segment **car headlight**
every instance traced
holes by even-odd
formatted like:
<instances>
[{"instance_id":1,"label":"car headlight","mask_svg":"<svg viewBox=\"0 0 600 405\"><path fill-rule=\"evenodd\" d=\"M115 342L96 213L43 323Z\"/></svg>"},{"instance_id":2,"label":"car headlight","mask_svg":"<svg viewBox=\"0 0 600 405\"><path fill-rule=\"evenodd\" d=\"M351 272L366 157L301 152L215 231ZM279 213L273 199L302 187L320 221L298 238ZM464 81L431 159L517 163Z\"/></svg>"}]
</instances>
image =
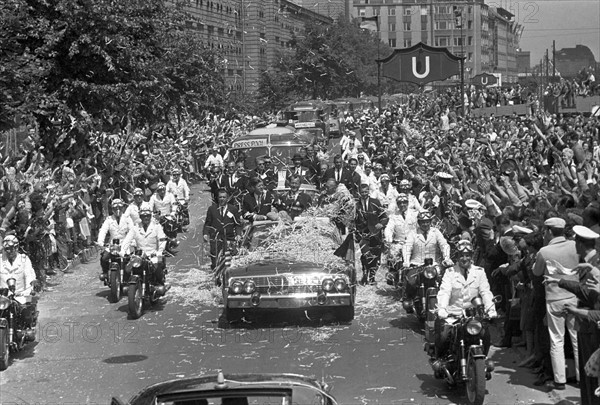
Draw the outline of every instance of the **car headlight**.
<instances>
[{"instance_id":1,"label":"car headlight","mask_svg":"<svg viewBox=\"0 0 600 405\"><path fill-rule=\"evenodd\" d=\"M482 329L482 325L480 321L476 320L471 320L467 323L466 327L467 333L471 335L479 335Z\"/></svg>"},{"instance_id":2,"label":"car headlight","mask_svg":"<svg viewBox=\"0 0 600 405\"><path fill-rule=\"evenodd\" d=\"M141 266L142 262L142 258L139 256L133 256L131 259L131 266L135 268L137 268Z\"/></svg>"},{"instance_id":3,"label":"car headlight","mask_svg":"<svg viewBox=\"0 0 600 405\"><path fill-rule=\"evenodd\" d=\"M328 278L322 281L322 289L327 292L329 292L333 290L334 286L334 282L332 279Z\"/></svg>"},{"instance_id":4,"label":"car headlight","mask_svg":"<svg viewBox=\"0 0 600 405\"><path fill-rule=\"evenodd\" d=\"M338 292L340 292L346 290L347 286L347 282L343 279L341 278L339 278L335 280L335 287Z\"/></svg>"},{"instance_id":5,"label":"car headlight","mask_svg":"<svg viewBox=\"0 0 600 405\"><path fill-rule=\"evenodd\" d=\"M433 279L438 276L436 275L438 274L437 269L435 266L431 266L431 267L426 268L423 273L426 278L429 279Z\"/></svg>"},{"instance_id":6,"label":"car headlight","mask_svg":"<svg viewBox=\"0 0 600 405\"><path fill-rule=\"evenodd\" d=\"M241 293L243 289L243 285L241 282L237 281L235 281L230 287L230 289L231 293L235 294L239 294Z\"/></svg>"},{"instance_id":7,"label":"car headlight","mask_svg":"<svg viewBox=\"0 0 600 405\"><path fill-rule=\"evenodd\" d=\"M256 287L255 288L255 283L252 281L246 281L243 288L245 293L248 294L250 294L255 291Z\"/></svg>"},{"instance_id":8,"label":"car headlight","mask_svg":"<svg viewBox=\"0 0 600 405\"><path fill-rule=\"evenodd\" d=\"M9 299L5 297L0 297L0 310L4 310L8 308L9 307L11 302L10 299Z\"/></svg>"}]
</instances>

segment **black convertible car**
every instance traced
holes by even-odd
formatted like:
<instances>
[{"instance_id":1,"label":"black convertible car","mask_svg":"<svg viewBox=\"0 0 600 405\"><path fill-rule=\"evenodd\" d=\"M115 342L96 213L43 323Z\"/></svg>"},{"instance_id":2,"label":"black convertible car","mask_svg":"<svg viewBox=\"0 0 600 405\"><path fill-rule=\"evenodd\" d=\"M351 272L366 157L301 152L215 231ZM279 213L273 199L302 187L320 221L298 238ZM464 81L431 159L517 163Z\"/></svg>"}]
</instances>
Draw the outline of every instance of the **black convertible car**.
<instances>
[{"instance_id":1,"label":"black convertible car","mask_svg":"<svg viewBox=\"0 0 600 405\"><path fill-rule=\"evenodd\" d=\"M217 375L176 379L148 386L125 403L114 397L110 405L246 405L263 405L267 404L280 405L337 405L335 398L329 394L327 386L314 379L300 375L292 374L237 374L225 375L221 371Z\"/></svg>"}]
</instances>

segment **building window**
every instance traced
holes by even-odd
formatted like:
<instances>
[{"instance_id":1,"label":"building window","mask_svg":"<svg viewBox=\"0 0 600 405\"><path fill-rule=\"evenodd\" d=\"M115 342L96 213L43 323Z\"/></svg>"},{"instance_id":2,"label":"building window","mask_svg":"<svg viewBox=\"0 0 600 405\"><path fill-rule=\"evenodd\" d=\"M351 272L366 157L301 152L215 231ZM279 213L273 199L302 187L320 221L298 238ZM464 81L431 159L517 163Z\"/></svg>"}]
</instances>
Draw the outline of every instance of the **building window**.
<instances>
[{"instance_id":1,"label":"building window","mask_svg":"<svg viewBox=\"0 0 600 405\"><path fill-rule=\"evenodd\" d=\"M426 27L428 26L426 21L421 23L421 28L423 31L427 31L428 28Z\"/></svg>"},{"instance_id":2,"label":"building window","mask_svg":"<svg viewBox=\"0 0 600 405\"><path fill-rule=\"evenodd\" d=\"M463 45L463 38L459 37L454 37L454 46L459 46Z\"/></svg>"},{"instance_id":3,"label":"building window","mask_svg":"<svg viewBox=\"0 0 600 405\"><path fill-rule=\"evenodd\" d=\"M471 23L473 23L472 20L469 20L468 22L467 29L470 29L468 30L472 29L473 24Z\"/></svg>"},{"instance_id":4,"label":"building window","mask_svg":"<svg viewBox=\"0 0 600 405\"><path fill-rule=\"evenodd\" d=\"M468 45L471 46L473 41L472 42L473 37L469 36L468 39Z\"/></svg>"},{"instance_id":5,"label":"building window","mask_svg":"<svg viewBox=\"0 0 600 405\"><path fill-rule=\"evenodd\" d=\"M412 42L411 39L404 39L404 47L407 48L411 47L412 46Z\"/></svg>"},{"instance_id":6,"label":"building window","mask_svg":"<svg viewBox=\"0 0 600 405\"><path fill-rule=\"evenodd\" d=\"M423 16L428 15L428 7L426 6L421 6L421 15Z\"/></svg>"},{"instance_id":7,"label":"building window","mask_svg":"<svg viewBox=\"0 0 600 405\"><path fill-rule=\"evenodd\" d=\"M445 47L449 45L449 38L447 37L436 37L435 40L435 46L441 47Z\"/></svg>"},{"instance_id":8,"label":"building window","mask_svg":"<svg viewBox=\"0 0 600 405\"><path fill-rule=\"evenodd\" d=\"M412 9L409 7L405 7L403 11L404 11L404 15L406 16L410 16L412 13Z\"/></svg>"},{"instance_id":9,"label":"building window","mask_svg":"<svg viewBox=\"0 0 600 405\"><path fill-rule=\"evenodd\" d=\"M411 23L407 22L405 22L404 21L403 26L404 31L411 31Z\"/></svg>"},{"instance_id":10,"label":"building window","mask_svg":"<svg viewBox=\"0 0 600 405\"><path fill-rule=\"evenodd\" d=\"M388 31L393 32L397 31L396 30L396 24L394 23L389 23L388 26Z\"/></svg>"},{"instance_id":11,"label":"building window","mask_svg":"<svg viewBox=\"0 0 600 405\"><path fill-rule=\"evenodd\" d=\"M435 25L434 26L435 30L444 30L451 29L450 24L450 22L446 21L435 21Z\"/></svg>"},{"instance_id":12,"label":"building window","mask_svg":"<svg viewBox=\"0 0 600 405\"><path fill-rule=\"evenodd\" d=\"M394 7L389 7L388 10L388 16L395 16L396 14L396 8Z\"/></svg>"},{"instance_id":13,"label":"building window","mask_svg":"<svg viewBox=\"0 0 600 405\"><path fill-rule=\"evenodd\" d=\"M388 39L388 43L391 48L395 48L396 46L396 39Z\"/></svg>"},{"instance_id":14,"label":"building window","mask_svg":"<svg viewBox=\"0 0 600 405\"><path fill-rule=\"evenodd\" d=\"M451 13L450 6L435 6L434 11L435 9L435 14L439 15L440 14L449 14Z\"/></svg>"},{"instance_id":15,"label":"building window","mask_svg":"<svg viewBox=\"0 0 600 405\"><path fill-rule=\"evenodd\" d=\"M364 8L358 8L358 16L361 17L366 17L366 9Z\"/></svg>"},{"instance_id":16,"label":"building window","mask_svg":"<svg viewBox=\"0 0 600 405\"><path fill-rule=\"evenodd\" d=\"M377 7L373 9L373 15L376 16L380 16L381 14L381 8L379 7Z\"/></svg>"}]
</instances>

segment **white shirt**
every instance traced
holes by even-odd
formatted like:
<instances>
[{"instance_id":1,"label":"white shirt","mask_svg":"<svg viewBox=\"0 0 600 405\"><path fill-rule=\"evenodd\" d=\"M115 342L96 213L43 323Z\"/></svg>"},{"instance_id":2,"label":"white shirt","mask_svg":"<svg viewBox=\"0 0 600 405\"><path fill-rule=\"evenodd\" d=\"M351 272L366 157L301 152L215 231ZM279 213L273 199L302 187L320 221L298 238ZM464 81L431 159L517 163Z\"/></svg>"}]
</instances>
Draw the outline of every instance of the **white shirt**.
<instances>
[{"instance_id":1,"label":"white shirt","mask_svg":"<svg viewBox=\"0 0 600 405\"><path fill-rule=\"evenodd\" d=\"M175 198L173 194L166 192L164 197L161 199L156 192L151 197L149 203L153 210L154 211L158 210L163 217L170 214L174 215L176 211Z\"/></svg>"},{"instance_id":2,"label":"white shirt","mask_svg":"<svg viewBox=\"0 0 600 405\"><path fill-rule=\"evenodd\" d=\"M104 222L99 231L97 243L100 245L104 245L105 239L108 232L110 242L114 239L118 239L121 241L126 237L129 231L133 226L133 222L129 216L122 215L118 222L114 215L110 215Z\"/></svg>"},{"instance_id":3,"label":"white shirt","mask_svg":"<svg viewBox=\"0 0 600 405\"><path fill-rule=\"evenodd\" d=\"M216 156L212 154L208 156L204 166L205 169L211 167L209 166L213 165L221 167L224 167L224 163L223 158L218 152Z\"/></svg>"},{"instance_id":4,"label":"white shirt","mask_svg":"<svg viewBox=\"0 0 600 405\"><path fill-rule=\"evenodd\" d=\"M139 216L139 207L135 202L131 204L127 207L127 208L123 214L123 217L128 217L131 221L133 225L137 225L141 223L141 220Z\"/></svg>"},{"instance_id":5,"label":"white shirt","mask_svg":"<svg viewBox=\"0 0 600 405\"><path fill-rule=\"evenodd\" d=\"M16 282L15 289L15 293L20 293L23 295L29 295L33 289L30 283L36 280L36 276L29 258L24 254L17 254L14 262L12 264L7 258L6 253L3 253L0 262L0 288L8 288L7 279L14 278ZM26 300L19 300L23 304Z\"/></svg>"},{"instance_id":6,"label":"white shirt","mask_svg":"<svg viewBox=\"0 0 600 405\"><path fill-rule=\"evenodd\" d=\"M439 264L444 260L450 258L450 246L442 234L438 229L432 227L429 231L426 239L421 229L409 234L403 249L404 262L406 265L410 264L423 265L426 258L432 258L434 263Z\"/></svg>"},{"instance_id":7,"label":"white shirt","mask_svg":"<svg viewBox=\"0 0 600 405\"><path fill-rule=\"evenodd\" d=\"M370 194L370 197L378 199L386 209L387 213L392 213L396 211L396 199L399 194L395 188L390 183L386 193L383 192L380 182L377 182L377 188L374 193Z\"/></svg>"},{"instance_id":8,"label":"white shirt","mask_svg":"<svg viewBox=\"0 0 600 405\"><path fill-rule=\"evenodd\" d=\"M183 200L189 201L190 190L186 180L180 177L179 182L175 183L172 178L166 185L166 192L173 194L176 198L181 199L185 199Z\"/></svg>"},{"instance_id":9,"label":"white shirt","mask_svg":"<svg viewBox=\"0 0 600 405\"><path fill-rule=\"evenodd\" d=\"M488 316L492 317L496 316L495 306L487 277L483 268L472 265L469 269L466 280L461 272L457 264L452 268L447 269L444 275L437 297L439 309L445 309L450 315L461 316L463 310L472 306L471 300L477 296L481 296Z\"/></svg>"},{"instance_id":10,"label":"white shirt","mask_svg":"<svg viewBox=\"0 0 600 405\"><path fill-rule=\"evenodd\" d=\"M384 232L385 241L388 243L397 242L404 246L407 236L411 233L416 232L417 226L417 216L408 209L403 217L399 212L389 215L389 220Z\"/></svg>"},{"instance_id":11,"label":"white shirt","mask_svg":"<svg viewBox=\"0 0 600 405\"><path fill-rule=\"evenodd\" d=\"M151 221L146 231L141 224L137 226L132 227L125 238L121 246L121 256L128 252L133 241L135 241L135 245L140 249L148 256L149 256L155 253L161 253L165 250L167 239L165 234L161 225L154 221Z\"/></svg>"}]
</instances>

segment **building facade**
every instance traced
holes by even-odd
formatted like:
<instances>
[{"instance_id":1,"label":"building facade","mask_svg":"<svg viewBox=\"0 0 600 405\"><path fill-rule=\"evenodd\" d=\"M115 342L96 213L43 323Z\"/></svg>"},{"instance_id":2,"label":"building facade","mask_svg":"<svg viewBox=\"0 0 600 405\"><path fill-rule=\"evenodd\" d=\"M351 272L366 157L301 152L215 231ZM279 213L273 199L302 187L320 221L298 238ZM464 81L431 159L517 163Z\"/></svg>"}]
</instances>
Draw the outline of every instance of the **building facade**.
<instances>
[{"instance_id":1,"label":"building facade","mask_svg":"<svg viewBox=\"0 0 600 405\"><path fill-rule=\"evenodd\" d=\"M567 78L574 78L584 69L590 70L590 69L595 69L596 63L593 53L590 48L584 45L577 45L573 48L564 48L557 50L555 55L556 63L556 68L562 77Z\"/></svg>"},{"instance_id":2,"label":"building facade","mask_svg":"<svg viewBox=\"0 0 600 405\"><path fill-rule=\"evenodd\" d=\"M315 12L329 17L336 21L340 18L344 18L348 21L351 17L352 0L291 0L295 3L305 8Z\"/></svg>"},{"instance_id":3,"label":"building facade","mask_svg":"<svg viewBox=\"0 0 600 405\"><path fill-rule=\"evenodd\" d=\"M448 48L451 53L465 57L465 82L475 75L482 73L502 73L502 83L513 83L517 81L516 51L518 47L519 27L514 20L513 15L504 9L489 6L482 0L464 1L428 0L353 0L352 17L364 17L379 16L380 38L392 48L407 48L421 42L431 46ZM460 11L462 27L457 22L455 11Z\"/></svg>"},{"instance_id":4,"label":"building facade","mask_svg":"<svg viewBox=\"0 0 600 405\"><path fill-rule=\"evenodd\" d=\"M280 50L290 49L293 36L302 37L307 22L319 22L332 25L333 19L287 0L192 0L185 9L190 15L190 20L186 22L186 27L199 33L204 43L218 53L224 68L222 72L227 89L234 94L251 94L258 89L260 74L273 64Z\"/></svg>"}]
</instances>

